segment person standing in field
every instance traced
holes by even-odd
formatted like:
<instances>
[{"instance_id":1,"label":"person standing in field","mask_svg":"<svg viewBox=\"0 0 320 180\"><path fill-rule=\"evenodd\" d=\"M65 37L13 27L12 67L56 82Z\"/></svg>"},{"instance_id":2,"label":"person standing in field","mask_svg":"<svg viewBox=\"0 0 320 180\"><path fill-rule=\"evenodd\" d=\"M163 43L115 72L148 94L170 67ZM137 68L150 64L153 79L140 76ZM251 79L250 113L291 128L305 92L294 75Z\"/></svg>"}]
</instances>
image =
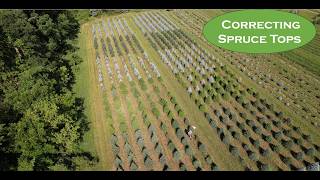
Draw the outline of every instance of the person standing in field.
<instances>
[{"instance_id":1,"label":"person standing in field","mask_svg":"<svg viewBox=\"0 0 320 180\"><path fill-rule=\"evenodd\" d=\"M188 133L187 133L190 139L192 138L193 131L197 128L195 126L191 126L188 131Z\"/></svg>"}]
</instances>

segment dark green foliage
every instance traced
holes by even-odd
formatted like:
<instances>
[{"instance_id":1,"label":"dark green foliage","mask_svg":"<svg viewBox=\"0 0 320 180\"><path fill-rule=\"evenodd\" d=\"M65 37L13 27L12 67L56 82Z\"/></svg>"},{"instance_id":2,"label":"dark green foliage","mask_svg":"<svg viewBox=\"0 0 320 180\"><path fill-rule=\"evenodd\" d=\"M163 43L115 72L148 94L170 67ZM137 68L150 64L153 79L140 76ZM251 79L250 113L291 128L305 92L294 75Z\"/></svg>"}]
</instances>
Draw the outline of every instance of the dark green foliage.
<instances>
[{"instance_id":1,"label":"dark green foliage","mask_svg":"<svg viewBox=\"0 0 320 180\"><path fill-rule=\"evenodd\" d=\"M270 148L273 149L271 150L277 153L279 153L280 149L280 147L278 145L270 144Z\"/></svg>"},{"instance_id":2,"label":"dark green foliage","mask_svg":"<svg viewBox=\"0 0 320 180\"><path fill-rule=\"evenodd\" d=\"M285 165L286 164L288 166L292 163L292 159L289 157L282 157L281 159Z\"/></svg>"},{"instance_id":3,"label":"dark green foliage","mask_svg":"<svg viewBox=\"0 0 320 180\"><path fill-rule=\"evenodd\" d=\"M259 139L257 139L253 141L253 143L254 147L259 148L260 147L260 143Z\"/></svg>"},{"instance_id":4,"label":"dark green foliage","mask_svg":"<svg viewBox=\"0 0 320 180\"><path fill-rule=\"evenodd\" d=\"M274 138L278 140L282 137L282 132L280 131L276 132L272 132Z\"/></svg>"},{"instance_id":5,"label":"dark green foliage","mask_svg":"<svg viewBox=\"0 0 320 180\"><path fill-rule=\"evenodd\" d=\"M271 170L270 165L262 163L261 162L258 166L259 170L264 171L270 171Z\"/></svg>"},{"instance_id":6,"label":"dark green foliage","mask_svg":"<svg viewBox=\"0 0 320 180\"><path fill-rule=\"evenodd\" d=\"M254 152L252 151L248 151L250 152L246 152L248 153L248 157L253 161L257 161L258 159L258 155Z\"/></svg>"},{"instance_id":7,"label":"dark green foliage","mask_svg":"<svg viewBox=\"0 0 320 180\"><path fill-rule=\"evenodd\" d=\"M179 128L179 125L177 121L178 120L172 119L171 122L172 127L176 129L177 128Z\"/></svg>"},{"instance_id":8,"label":"dark green foliage","mask_svg":"<svg viewBox=\"0 0 320 180\"><path fill-rule=\"evenodd\" d=\"M160 116L160 114L159 110L155 107L152 107L152 112L155 116L158 120Z\"/></svg>"},{"instance_id":9,"label":"dark green foliage","mask_svg":"<svg viewBox=\"0 0 320 180\"><path fill-rule=\"evenodd\" d=\"M182 129L181 128L177 128L176 130L176 134L179 139L181 139L184 135L184 133Z\"/></svg>"},{"instance_id":10,"label":"dark green foliage","mask_svg":"<svg viewBox=\"0 0 320 180\"><path fill-rule=\"evenodd\" d=\"M159 155L159 160L161 164L165 164L166 163L166 159L164 155L161 153Z\"/></svg>"},{"instance_id":11,"label":"dark green foliage","mask_svg":"<svg viewBox=\"0 0 320 180\"><path fill-rule=\"evenodd\" d=\"M263 135L263 138L265 141L270 143L272 140L272 136L270 135Z\"/></svg>"},{"instance_id":12,"label":"dark green foliage","mask_svg":"<svg viewBox=\"0 0 320 180\"><path fill-rule=\"evenodd\" d=\"M173 153L173 156L174 160L178 161L180 159L180 155L177 149L174 149L172 153Z\"/></svg>"},{"instance_id":13,"label":"dark green foliage","mask_svg":"<svg viewBox=\"0 0 320 180\"><path fill-rule=\"evenodd\" d=\"M172 151L176 148L175 147L174 143L170 140L169 140L167 145L169 150Z\"/></svg>"},{"instance_id":14,"label":"dark green foliage","mask_svg":"<svg viewBox=\"0 0 320 180\"><path fill-rule=\"evenodd\" d=\"M308 148L307 147L304 151L306 155L311 156L313 156L315 152L315 149L312 147Z\"/></svg>"},{"instance_id":15,"label":"dark green foliage","mask_svg":"<svg viewBox=\"0 0 320 180\"><path fill-rule=\"evenodd\" d=\"M252 129L256 134L261 135L262 133L262 131L260 127L254 126L253 125Z\"/></svg>"},{"instance_id":16,"label":"dark green foliage","mask_svg":"<svg viewBox=\"0 0 320 180\"><path fill-rule=\"evenodd\" d=\"M264 121L263 126L266 130L270 131L272 128L271 124L267 122L265 122Z\"/></svg>"},{"instance_id":17,"label":"dark green foliage","mask_svg":"<svg viewBox=\"0 0 320 180\"><path fill-rule=\"evenodd\" d=\"M302 152L292 152L294 151L291 152L294 158L300 161L303 160L304 156L304 153Z\"/></svg>"},{"instance_id":18,"label":"dark green foliage","mask_svg":"<svg viewBox=\"0 0 320 180\"><path fill-rule=\"evenodd\" d=\"M139 84L142 90L145 91L147 90L147 87L144 80L142 79L140 79L139 82Z\"/></svg>"},{"instance_id":19,"label":"dark green foliage","mask_svg":"<svg viewBox=\"0 0 320 180\"><path fill-rule=\"evenodd\" d=\"M285 141L287 140L281 140L281 144L286 148L288 149L292 148L293 144L293 142L294 141L290 140Z\"/></svg>"},{"instance_id":20,"label":"dark green foliage","mask_svg":"<svg viewBox=\"0 0 320 180\"><path fill-rule=\"evenodd\" d=\"M273 124L277 127L279 127L277 128L281 127L281 123L282 125L281 121L277 120L279 121L276 120L273 120Z\"/></svg>"},{"instance_id":21,"label":"dark green foliage","mask_svg":"<svg viewBox=\"0 0 320 180\"><path fill-rule=\"evenodd\" d=\"M181 139L181 143L184 145L187 145L188 143L186 137L182 137Z\"/></svg>"},{"instance_id":22,"label":"dark green foliage","mask_svg":"<svg viewBox=\"0 0 320 180\"><path fill-rule=\"evenodd\" d=\"M171 97L170 99L171 103L176 104L177 104L176 98L175 97Z\"/></svg>"},{"instance_id":23,"label":"dark green foliage","mask_svg":"<svg viewBox=\"0 0 320 180\"><path fill-rule=\"evenodd\" d=\"M178 114L180 117L184 117L185 115L183 111L181 109L180 111L179 109Z\"/></svg>"},{"instance_id":24,"label":"dark green foliage","mask_svg":"<svg viewBox=\"0 0 320 180\"><path fill-rule=\"evenodd\" d=\"M137 171L138 170L138 166L137 165L133 160L130 164L130 170L133 171Z\"/></svg>"},{"instance_id":25,"label":"dark green foliage","mask_svg":"<svg viewBox=\"0 0 320 180\"><path fill-rule=\"evenodd\" d=\"M206 109L205 105L201 104L199 106L200 111L205 112L206 110Z\"/></svg>"},{"instance_id":26,"label":"dark green foliage","mask_svg":"<svg viewBox=\"0 0 320 180\"><path fill-rule=\"evenodd\" d=\"M237 132L236 131L232 131L231 133L232 137L238 140L240 139L240 134Z\"/></svg>"},{"instance_id":27,"label":"dark green foliage","mask_svg":"<svg viewBox=\"0 0 320 180\"><path fill-rule=\"evenodd\" d=\"M166 135L167 133L167 126L163 123L161 121L161 125L160 126L162 130Z\"/></svg>"},{"instance_id":28,"label":"dark green foliage","mask_svg":"<svg viewBox=\"0 0 320 180\"><path fill-rule=\"evenodd\" d=\"M186 167L184 163L180 162L179 165L179 170L182 171L187 171Z\"/></svg>"},{"instance_id":29,"label":"dark green foliage","mask_svg":"<svg viewBox=\"0 0 320 180\"><path fill-rule=\"evenodd\" d=\"M151 167L152 169L153 162L151 158L147 155L144 159L144 163L146 167L150 169Z\"/></svg>"},{"instance_id":30,"label":"dark green foliage","mask_svg":"<svg viewBox=\"0 0 320 180\"><path fill-rule=\"evenodd\" d=\"M201 168L201 166L200 161L193 156L192 158L192 162L193 166L197 169L197 168Z\"/></svg>"},{"instance_id":31,"label":"dark green foliage","mask_svg":"<svg viewBox=\"0 0 320 180\"><path fill-rule=\"evenodd\" d=\"M268 148L265 149L261 148L260 147L259 151L261 155L265 157L269 155L270 155L270 149Z\"/></svg>"},{"instance_id":32,"label":"dark green foliage","mask_svg":"<svg viewBox=\"0 0 320 180\"><path fill-rule=\"evenodd\" d=\"M229 148L229 152L233 155L237 157L239 156L239 152L237 147L230 145Z\"/></svg>"},{"instance_id":33,"label":"dark green foliage","mask_svg":"<svg viewBox=\"0 0 320 180\"><path fill-rule=\"evenodd\" d=\"M197 145L200 152L205 153L206 153L206 148L204 144L198 141L198 145Z\"/></svg>"},{"instance_id":34,"label":"dark green foliage","mask_svg":"<svg viewBox=\"0 0 320 180\"><path fill-rule=\"evenodd\" d=\"M185 153L190 156L193 154L191 147L188 145L186 145L185 148Z\"/></svg>"},{"instance_id":35,"label":"dark green foliage","mask_svg":"<svg viewBox=\"0 0 320 180\"><path fill-rule=\"evenodd\" d=\"M162 148L160 144L158 143L156 143L155 147L154 147L156 152L159 153L163 152L162 151Z\"/></svg>"},{"instance_id":36,"label":"dark green foliage","mask_svg":"<svg viewBox=\"0 0 320 180\"><path fill-rule=\"evenodd\" d=\"M248 130L242 130L243 137L244 136L248 138L251 136Z\"/></svg>"}]
</instances>

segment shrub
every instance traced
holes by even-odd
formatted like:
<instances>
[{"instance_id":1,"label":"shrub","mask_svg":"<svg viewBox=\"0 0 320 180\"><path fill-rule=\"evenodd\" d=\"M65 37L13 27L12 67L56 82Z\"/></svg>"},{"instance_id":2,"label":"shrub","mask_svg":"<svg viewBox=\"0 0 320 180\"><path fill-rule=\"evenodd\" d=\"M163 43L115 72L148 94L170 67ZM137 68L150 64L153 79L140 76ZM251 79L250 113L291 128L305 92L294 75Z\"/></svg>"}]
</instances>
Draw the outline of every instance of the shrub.
<instances>
[{"instance_id":1,"label":"shrub","mask_svg":"<svg viewBox=\"0 0 320 180\"><path fill-rule=\"evenodd\" d=\"M148 88L147 87L143 79L140 79L139 82L139 84L142 90L144 91Z\"/></svg>"},{"instance_id":2,"label":"shrub","mask_svg":"<svg viewBox=\"0 0 320 180\"><path fill-rule=\"evenodd\" d=\"M229 138L227 134L222 133L220 136L221 139L223 143L228 144L229 144Z\"/></svg>"},{"instance_id":3,"label":"shrub","mask_svg":"<svg viewBox=\"0 0 320 180\"><path fill-rule=\"evenodd\" d=\"M272 127L270 123L264 122L263 125L264 128L269 131L273 128Z\"/></svg>"},{"instance_id":4,"label":"shrub","mask_svg":"<svg viewBox=\"0 0 320 180\"><path fill-rule=\"evenodd\" d=\"M219 170L218 166L214 163L211 163L210 166L210 170L215 171L219 171Z\"/></svg>"},{"instance_id":5,"label":"shrub","mask_svg":"<svg viewBox=\"0 0 320 180\"><path fill-rule=\"evenodd\" d=\"M171 119L173 118L173 114L171 110L169 110L169 112L167 114L168 118Z\"/></svg>"},{"instance_id":6,"label":"shrub","mask_svg":"<svg viewBox=\"0 0 320 180\"><path fill-rule=\"evenodd\" d=\"M192 159L192 163L195 168L200 168L201 166L199 160L197 159L193 156Z\"/></svg>"},{"instance_id":7,"label":"shrub","mask_svg":"<svg viewBox=\"0 0 320 180\"><path fill-rule=\"evenodd\" d=\"M158 143L157 142L155 146L155 150L157 153L161 153L162 152L162 148L160 144Z\"/></svg>"},{"instance_id":8,"label":"shrub","mask_svg":"<svg viewBox=\"0 0 320 180\"><path fill-rule=\"evenodd\" d=\"M270 143L272 140L272 136L270 135L263 135L263 138L265 141Z\"/></svg>"},{"instance_id":9,"label":"shrub","mask_svg":"<svg viewBox=\"0 0 320 180\"><path fill-rule=\"evenodd\" d=\"M259 148L260 147L260 143L259 139L257 139L253 141L253 143L254 147Z\"/></svg>"},{"instance_id":10,"label":"shrub","mask_svg":"<svg viewBox=\"0 0 320 180\"><path fill-rule=\"evenodd\" d=\"M298 127L294 126L293 129L295 131L299 134L303 133L302 132L300 127Z\"/></svg>"},{"instance_id":11,"label":"shrub","mask_svg":"<svg viewBox=\"0 0 320 180\"><path fill-rule=\"evenodd\" d=\"M179 165L180 172L181 171L187 171L186 167L184 163L180 162Z\"/></svg>"},{"instance_id":12,"label":"shrub","mask_svg":"<svg viewBox=\"0 0 320 180\"><path fill-rule=\"evenodd\" d=\"M174 108L177 112L182 109L180 107L178 104L177 104L175 104Z\"/></svg>"},{"instance_id":13,"label":"shrub","mask_svg":"<svg viewBox=\"0 0 320 180\"><path fill-rule=\"evenodd\" d=\"M247 138L249 138L251 136L248 130L242 130L242 134Z\"/></svg>"},{"instance_id":14,"label":"shrub","mask_svg":"<svg viewBox=\"0 0 320 180\"><path fill-rule=\"evenodd\" d=\"M230 94L227 92L222 94L222 98L225 100L229 100L230 98Z\"/></svg>"},{"instance_id":15,"label":"shrub","mask_svg":"<svg viewBox=\"0 0 320 180\"><path fill-rule=\"evenodd\" d=\"M171 103L176 104L177 104L176 98L175 97L171 97L170 99Z\"/></svg>"},{"instance_id":16,"label":"shrub","mask_svg":"<svg viewBox=\"0 0 320 180\"><path fill-rule=\"evenodd\" d=\"M170 167L166 164L164 164L163 169L163 171L170 171Z\"/></svg>"},{"instance_id":17,"label":"shrub","mask_svg":"<svg viewBox=\"0 0 320 180\"><path fill-rule=\"evenodd\" d=\"M162 106L166 106L167 105L167 101L165 99L161 98L159 102Z\"/></svg>"},{"instance_id":18,"label":"shrub","mask_svg":"<svg viewBox=\"0 0 320 180\"><path fill-rule=\"evenodd\" d=\"M160 116L160 114L159 110L155 107L152 107L152 112L155 116L158 120Z\"/></svg>"},{"instance_id":19,"label":"shrub","mask_svg":"<svg viewBox=\"0 0 320 180\"><path fill-rule=\"evenodd\" d=\"M120 122L119 128L122 133L125 133L127 130L127 124L126 126L125 122Z\"/></svg>"},{"instance_id":20,"label":"shrub","mask_svg":"<svg viewBox=\"0 0 320 180\"><path fill-rule=\"evenodd\" d=\"M279 127L277 128L281 127L281 123L282 125L281 121L279 121L273 120L273 124L277 127Z\"/></svg>"},{"instance_id":21,"label":"shrub","mask_svg":"<svg viewBox=\"0 0 320 180\"><path fill-rule=\"evenodd\" d=\"M283 112L279 111L281 112L275 112L275 115L281 119L282 119L284 115Z\"/></svg>"},{"instance_id":22,"label":"shrub","mask_svg":"<svg viewBox=\"0 0 320 180\"><path fill-rule=\"evenodd\" d=\"M142 148L144 145L143 139L144 138L141 137L137 138L137 143L140 148Z\"/></svg>"},{"instance_id":23,"label":"shrub","mask_svg":"<svg viewBox=\"0 0 320 180\"><path fill-rule=\"evenodd\" d=\"M290 157L284 157L280 159L284 162L282 163L284 163L288 166L291 164L292 160Z\"/></svg>"},{"instance_id":24,"label":"shrub","mask_svg":"<svg viewBox=\"0 0 320 180\"><path fill-rule=\"evenodd\" d=\"M270 148L273 149L271 150L277 153L281 152L280 151L280 146L272 144L270 144Z\"/></svg>"},{"instance_id":25,"label":"shrub","mask_svg":"<svg viewBox=\"0 0 320 180\"><path fill-rule=\"evenodd\" d=\"M116 166L117 166L121 165L122 167L122 162L121 158L117 155L115 157L115 162Z\"/></svg>"},{"instance_id":26,"label":"shrub","mask_svg":"<svg viewBox=\"0 0 320 180\"><path fill-rule=\"evenodd\" d=\"M306 134L303 134L302 136L304 140L305 138L305 140L310 142L311 140L311 136Z\"/></svg>"},{"instance_id":27,"label":"shrub","mask_svg":"<svg viewBox=\"0 0 320 180\"><path fill-rule=\"evenodd\" d=\"M187 145L188 143L186 138L184 137L181 138L181 142L183 145Z\"/></svg>"},{"instance_id":28,"label":"shrub","mask_svg":"<svg viewBox=\"0 0 320 180\"><path fill-rule=\"evenodd\" d=\"M193 153L191 147L188 145L185 146L185 151L187 155L191 156Z\"/></svg>"},{"instance_id":29,"label":"shrub","mask_svg":"<svg viewBox=\"0 0 320 180\"><path fill-rule=\"evenodd\" d=\"M168 148L171 150L169 151L173 151L175 149L175 145L174 144L171 140L169 140L167 146L168 144Z\"/></svg>"},{"instance_id":30,"label":"shrub","mask_svg":"<svg viewBox=\"0 0 320 180\"><path fill-rule=\"evenodd\" d=\"M282 137L282 135L281 131L277 131L279 132L274 132L272 133L274 138L278 140Z\"/></svg>"},{"instance_id":31,"label":"shrub","mask_svg":"<svg viewBox=\"0 0 320 180\"><path fill-rule=\"evenodd\" d=\"M176 150L178 149L174 149L173 154L173 158L177 161L180 159L180 155L178 151Z\"/></svg>"},{"instance_id":32,"label":"shrub","mask_svg":"<svg viewBox=\"0 0 320 180\"><path fill-rule=\"evenodd\" d=\"M214 128L216 128L217 127L214 121L212 120L209 122L211 127Z\"/></svg>"},{"instance_id":33,"label":"shrub","mask_svg":"<svg viewBox=\"0 0 320 180\"><path fill-rule=\"evenodd\" d=\"M246 121L245 121L248 126L253 127L255 125L254 121L250 120L251 119L246 119Z\"/></svg>"},{"instance_id":34,"label":"shrub","mask_svg":"<svg viewBox=\"0 0 320 180\"><path fill-rule=\"evenodd\" d=\"M161 122L161 125L160 126L162 130L166 135L167 133L167 128L165 124Z\"/></svg>"},{"instance_id":35,"label":"shrub","mask_svg":"<svg viewBox=\"0 0 320 180\"><path fill-rule=\"evenodd\" d=\"M112 144L112 150L113 154L116 154L114 155L119 154L120 150L120 147L116 144Z\"/></svg>"},{"instance_id":36,"label":"shrub","mask_svg":"<svg viewBox=\"0 0 320 180\"><path fill-rule=\"evenodd\" d=\"M229 152L233 155L237 157L239 156L239 152L237 147L230 145L229 148Z\"/></svg>"},{"instance_id":37,"label":"shrub","mask_svg":"<svg viewBox=\"0 0 320 180\"><path fill-rule=\"evenodd\" d=\"M138 170L138 166L137 165L133 160L130 164L130 170L133 171L134 171Z\"/></svg>"},{"instance_id":38,"label":"shrub","mask_svg":"<svg viewBox=\"0 0 320 180\"><path fill-rule=\"evenodd\" d=\"M205 112L206 111L206 107L202 104L201 103L199 107L200 111Z\"/></svg>"},{"instance_id":39,"label":"shrub","mask_svg":"<svg viewBox=\"0 0 320 180\"><path fill-rule=\"evenodd\" d=\"M153 162L151 158L147 155L144 159L144 163L147 168L152 168Z\"/></svg>"},{"instance_id":40,"label":"shrub","mask_svg":"<svg viewBox=\"0 0 320 180\"><path fill-rule=\"evenodd\" d=\"M159 155L159 160L161 164L165 164L166 163L166 159L164 155L161 153Z\"/></svg>"},{"instance_id":41,"label":"shrub","mask_svg":"<svg viewBox=\"0 0 320 180\"><path fill-rule=\"evenodd\" d=\"M303 138L300 138L296 140L296 143L301 146L302 144L303 146L303 140L304 142Z\"/></svg>"},{"instance_id":42,"label":"shrub","mask_svg":"<svg viewBox=\"0 0 320 180\"><path fill-rule=\"evenodd\" d=\"M265 157L269 155L270 155L270 151L269 148L263 149L264 148L260 148L260 150L259 150L261 155Z\"/></svg>"},{"instance_id":43,"label":"shrub","mask_svg":"<svg viewBox=\"0 0 320 180\"><path fill-rule=\"evenodd\" d=\"M171 124L174 129L179 128L179 124L178 124L177 120L173 119L171 120Z\"/></svg>"},{"instance_id":44,"label":"shrub","mask_svg":"<svg viewBox=\"0 0 320 180\"><path fill-rule=\"evenodd\" d=\"M167 114L168 114L170 110L168 110L170 109L166 106L163 107L163 112Z\"/></svg>"},{"instance_id":45,"label":"shrub","mask_svg":"<svg viewBox=\"0 0 320 180\"><path fill-rule=\"evenodd\" d=\"M181 110L179 110L178 113L179 116L183 118L185 115L183 111Z\"/></svg>"},{"instance_id":46,"label":"shrub","mask_svg":"<svg viewBox=\"0 0 320 180\"><path fill-rule=\"evenodd\" d=\"M238 140L240 139L240 134L237 132L236 131L232 131L231 133L232 137Z\"/></svg>"},{"instance_id":47,"label":"shrub","mask_svg":"<svg viewBox=\"0 0 320 180\"><path fill-rule=\"evenodd\" d=\"M292 156L298 160L303 160L304 156L304 153L302 152L292 152Z\"/></svg>"},{"instance_id":48,"label":"shrub","mask_svg":"<svg viewBox=\"0 0 320 180\"><path fill-rule=\"evenodd\" d=\"M180 129L182 128L177 128L176 130L176 134L179 139L180 139L184 136L184 132Z\"/></svg>"},{"instance_id":49,"label":"shrub","mask_svg":"<svg viewBox=\"0 0 320 180\"><path fill-rule=\"evenodd\" d=\"M258 155L256 153L252 151L248 151L247 154L248 152L248 156L251 160L256 161L258 160Z\"/></svg>"},{"instance_id":50,"label":"shrub","mask_svg":"<svg viewBox=\"0 0 320 180\"><path fill-rule=\"evenodd\" d=\"M315 149L312 147L305 149L305 151L304 151L306 155L311 156L313 156L315 152Z\"/></svg>"},{"instance_id":51,"label":"shrub","mask_svg":"<svg viewBox=\"0 0 320 180\"><path fill-rule=\"evenodd\" d=\"M247 114L245 112L241 112L239 113L240 117L243 117L241 118L245 119L247 118Z\"/></svg>"},{"instance_id":52,"label":"shrub","mask_svg":"<svg viewBox=\"0 0 320 180\"><path fill-rule=\"evenodd\" d=\"M252 129L256 134L261 135L262 133L262 131L260 127L254 126L253 125Z\"/></svg>"},{"instance_id":53,"label":"shrub","mask_svg":"<svg viewBox=\"0 0 320 180\"><path fill-rule=\"evenodd\" d=\"M245 129L245 125L246 124L242 123L237 122L237 127L238 125L239 129L244 130Z\"/></svg>"},{"instance_id":54,"label":"shrub","mask_svg":"<svg viewBox=\"0 0 320 180\"><path fill-rule=\"evenodd\" d=\"M200 152L205 153L206 153L206 149L204 144L199 141L198 140L198 145L197 145Z\"/></svg>"},{"instance_id":55,"label":"shrub","mask_svg":"<svg viewBox=\"0 0 320 180\"><path fill-rule=\"evenodd\" d=\"M131 151L131 145L127 142L125 142L124 147L124 148L127 153Z\"/></svg>"},{"instance_id":56,"label":"shrub","mask_svg":"<svg viewBox=\"0 0 320 180\"><path fill-rule=\"evenodd\" d=\"M292 148L293 144L293 141L291 140L285 141L287 140L282 140L281 143L284 147L288 149Z\"/></svg>"},{"instance_id":57,"label":"shrub","mask_svg":"<svg viewBox=\"0 0 320 180\"><path fill-rule=\"evenodd\" d=\"M152 134L151 139L152 143L154 143L154 145L157 141L158 143L158 138L156 134L152 133L153 135Z\"/></svg>"},{"instance_id":58,"label":"shrub","mask_svg":"<svg viewBox=\"0 0 320 180\"><path fill-rule=\"evenodd\" d=\"M258 165L259 170L264 171L270 171L271 170L270 165L262 163Z\"/></svg>"}]
</instances>

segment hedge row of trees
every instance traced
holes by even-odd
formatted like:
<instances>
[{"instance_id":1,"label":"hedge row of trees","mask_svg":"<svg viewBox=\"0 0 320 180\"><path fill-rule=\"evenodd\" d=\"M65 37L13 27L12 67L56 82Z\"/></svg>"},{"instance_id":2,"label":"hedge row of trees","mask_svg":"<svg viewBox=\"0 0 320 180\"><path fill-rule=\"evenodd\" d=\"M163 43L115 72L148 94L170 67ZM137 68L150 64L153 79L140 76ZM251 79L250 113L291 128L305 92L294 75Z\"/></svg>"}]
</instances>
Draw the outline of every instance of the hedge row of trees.
<instances>
[{"instance_id":1,"label":"hedge row of trees","mask_svg":"<svg viewBox=\"0 0 320 180\"><path fill-rule=\"evenodd\" d=\"M87 120L83 112L83 99L76 97L72 90L75 79L75 72L81 60L76 54L77 47L73 43L79 33L79 24L70 11L60 10L0 10L0 17L0 93L0 112L1 116L0 123L0 146L0 170L39 170L68 169L75 169L79 166L74 160L89 161L94 159L90 154L79 149L79 144L82 140L84 134L88 129Z\"/></svg>"}]
</instances>

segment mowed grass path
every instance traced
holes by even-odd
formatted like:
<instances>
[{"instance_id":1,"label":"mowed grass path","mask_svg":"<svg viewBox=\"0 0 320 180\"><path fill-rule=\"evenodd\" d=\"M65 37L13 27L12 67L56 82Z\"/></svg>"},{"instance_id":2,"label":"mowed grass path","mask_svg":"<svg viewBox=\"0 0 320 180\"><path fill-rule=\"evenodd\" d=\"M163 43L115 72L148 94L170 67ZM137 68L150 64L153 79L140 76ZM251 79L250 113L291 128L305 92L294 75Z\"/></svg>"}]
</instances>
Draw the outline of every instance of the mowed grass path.
<instances>
[{"instance_id":1,"label":"mowed grass path","mask_svg":"<svg viewBox=\"0 0 320 180\"><path fill-rule=\"evenodd\" d=\"M79 40L78 44L79 48L79 55L82 59L83 62L80 64L80 68L78 73L76 77L77 78L77 82L75 86L75 90L78 96L85 99L85 113L88 118L90 130L85 134L84 141L81 145L82 149L90 152L98 157L98 163L93 167L88 167L85 165L79 169L84 170L111 170L112 165L111 148L111 144L106 142L110 138L108 133L106 133L107 130L105 114L102 95L99 86L97 78L97 73L95 67L95 59L94 55L95 55L91 31L91 23L86 23L81 26L81 32L79 35Z\"/></svg>"}]
</instances>

